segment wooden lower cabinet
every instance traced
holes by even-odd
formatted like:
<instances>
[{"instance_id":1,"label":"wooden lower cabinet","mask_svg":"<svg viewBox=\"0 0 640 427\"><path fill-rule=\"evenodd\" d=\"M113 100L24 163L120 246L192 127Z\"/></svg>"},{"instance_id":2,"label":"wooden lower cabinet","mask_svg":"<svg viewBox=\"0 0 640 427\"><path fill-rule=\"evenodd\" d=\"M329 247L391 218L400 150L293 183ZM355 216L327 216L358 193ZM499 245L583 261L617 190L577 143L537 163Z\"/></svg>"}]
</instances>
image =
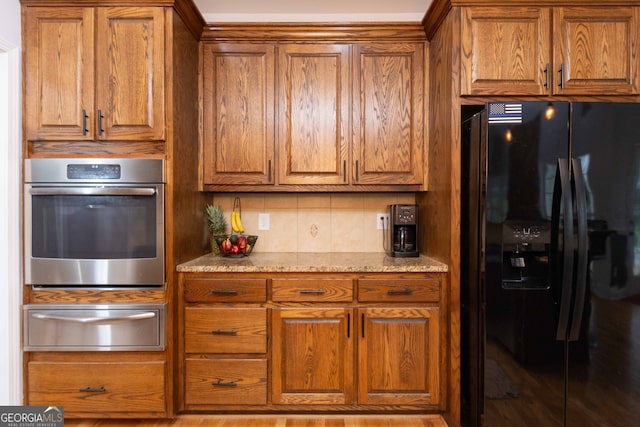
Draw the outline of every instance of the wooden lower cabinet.
<instances>
[{"instance_id":1,"label":"wooden lower cabinet","mask_svg":"<svg viewBox=\"0 0 640 427\"><path fill-rule=\"evenodd\" d=\"M186 358L185 370L186 374L186 383L185 404L190 405L234 405L240 403L248 405L263 405L267 403L267 359L222 359L192 358Z\"/></svg>"},{"instance_id":2,"label":"wooden lower cabinet","mask_svg":"<svg viewBox=\"0 0 640 427\"><path fill-rule=\"evenodd\" d=\"M185 349L187 353L266 353L267 342L266 315L266 309L262 308L230 307L221 308L215 307L186 307L185 312Z\"/></svg>"},{"instance_id":3,"label":"wooden lower cabinet","mask_svg":"<svg viewBox=\"0 0 640 427\"><path fill-rule=\"evenodd\" d=\"M182 302L181 329L183 338L181 410L186 411L221 411L390 412L440 412L445 390L440 372L445 353L440 304L445 274L437 273L403 274L383 273L364 275L349 273L318 274L314 273L180 273Z\"/></svg>"},{"instance_id":4,"label":"wooden lower cabinet","mask_svg":"<svg viewBox=\"0 0 640 427\"><path fill-rule=\"evenodd\" d=\"M360 333L358 339L358 403L380 405L430 405L438 403L439 385L439 309L435 307L374 307L360 309Z\"/></svg>"},{"instance_id":5,"label":"wooden lower cabinet","mask_svg":"<svg viewBox=\"0 0 640 427\"><path fill-rule=\"evenodd\" d=\"M66 418L84 417L93 418L101 414L105 417L157 417L166 415L165 379L166 362L162 360L145 360L143 355L135 358L114 356L111 361L102 356L95 361L66 352L62 357L44 355L41 353L27 363L28 391L25 404L46 406L55 405L64 407Z\"/></svg>"},{"instance_id":6,"label":"wooden lower cabinet","mask_svg":"<svg viewBox=\"0 0 640 427\"><path fill-rule=\"evenodd\" d=\"M273 308L272 349L272 398L274 404L353 404L354 388L353 374L354 370L352 324L352 309L337 307L306 307L302 308Z\"/></svg>"}]
</instances>

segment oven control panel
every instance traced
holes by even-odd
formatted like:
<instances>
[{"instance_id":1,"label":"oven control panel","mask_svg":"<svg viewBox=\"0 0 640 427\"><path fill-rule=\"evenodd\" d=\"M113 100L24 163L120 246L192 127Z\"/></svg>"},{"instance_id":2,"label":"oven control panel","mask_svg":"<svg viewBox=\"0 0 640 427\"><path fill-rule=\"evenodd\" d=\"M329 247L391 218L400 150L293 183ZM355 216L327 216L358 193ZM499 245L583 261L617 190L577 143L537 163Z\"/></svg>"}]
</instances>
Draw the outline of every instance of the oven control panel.
<instances>
[{"instance_id":1,"label":"oven control panel","mask_svg":"<svg viewBox=\"0 0 640 427\"><path fill-rule=\"evenodd\" d=\"M118 164L67 164L67 178L70 179L121 179L121 166Z\"/></svg>"}]
</instances>

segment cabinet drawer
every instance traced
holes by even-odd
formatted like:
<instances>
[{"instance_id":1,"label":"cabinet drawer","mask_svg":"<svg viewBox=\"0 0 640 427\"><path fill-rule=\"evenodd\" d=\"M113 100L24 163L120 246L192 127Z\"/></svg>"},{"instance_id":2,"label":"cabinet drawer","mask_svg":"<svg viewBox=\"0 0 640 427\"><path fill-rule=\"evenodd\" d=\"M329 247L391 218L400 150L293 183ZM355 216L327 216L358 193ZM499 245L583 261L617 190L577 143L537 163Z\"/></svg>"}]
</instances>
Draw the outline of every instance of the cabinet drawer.
<instances>
[{"instance_id":1,"label":"cabinet drawer","mask_svg":"<svg viewBox=\"0 0 640 427\"><path fill-rule=\"evenodd\" d=\"M185 349L187 353L265 353L267 340L266 334L267 328L267 313L265 308L214 308L186 307L185 312Z\"/></svg>"},{"instance_id":2,"label":"cabinet drawer","mask_svg":"<svg viewBox=\"0 0 640 427\"><path fill-rule=\"evenodd\" d=\"M272 279L272 300L276 302L282 302L289 301L294 302L317 301L330 302L334 301L339 302L347 302L353 300L353 279Z\"/></svg>"},{"instance_id":3,"label":"cabinet drawer","mask_svg":"<svg viewBox=\"0 0 640 427\"><path fill-rule=\"evenodd\" d=\"M91 362L87 361L67 362L52 362L30 361L28 365L28 405L63 405L66 413L129 413L134 412L157 413L165 411L165 361L137 362Z\"/></svg>"},{"instance_id":4,"label":"cabinet drawer","mask_svg":"<svg viewBox=\"0 0 640 427\"><path fill-rule=\"evenodd\" d=\"M358 279L358 300L362 302L437 302L439 299L440 287L440 281L436 279L370 279Z\"/></svg>"},{"instance_id":5,"label":"cabinet drawer","mask_svg":"<svg viewBox=\"0 0 640 427\"><path fill-rule=\"evenodd\" d=\"M185 401L186 405L211 404L222 404L226 405L243 404L267 404L267 359L186 359Z\"/></svg>"},{"instance_id":6,"label":"cabinet drawer","mask_svg":"<svg viewBox=\"0 0 640 427\"><path fill-rule=\"evenodd\" d=\"M184 298L186 302L262 302L266 301L266 279L230 279L186 279L184 283Z\"/></svg>"}]
</instances>

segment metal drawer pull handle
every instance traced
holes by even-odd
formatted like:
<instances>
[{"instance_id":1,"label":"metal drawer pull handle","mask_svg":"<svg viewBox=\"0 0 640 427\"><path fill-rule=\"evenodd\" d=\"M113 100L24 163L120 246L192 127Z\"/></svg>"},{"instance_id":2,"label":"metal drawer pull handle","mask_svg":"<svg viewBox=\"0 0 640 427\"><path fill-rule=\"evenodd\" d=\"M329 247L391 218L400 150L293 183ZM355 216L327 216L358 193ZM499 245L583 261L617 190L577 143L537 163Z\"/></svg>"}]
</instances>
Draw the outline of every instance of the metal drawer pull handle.
<instances>
[{"instance_id":1,"label":"metal drawer pull handle","mask_svg":"<svg viewBox=\"0 0 640 427\"><path fill-rule=\"evenodd\" d=\"M413 293L413 290L408 288L404 288L406 289L398 290L388 290L388 294L390 295L405 294L409 294Z\"/></svg>"},{"instance_id":2,"label":"metal drawer pull handle","mask_svg":"<svg viewBox=\"0 0 640 427\"><path fill-rule=\"evenodd\" d=\"M323 289L302 289L304 290L300 290L299 293L304 294L323 294L327 292Z\"/></svg>"},{"instance_id":3,"label":"metal drawer pull handle","mask_svg":"<svg viewBox=\"0 0 640 427\"><path fill-rule=\"evenodd\" d=\"M34 195L86 195L125 196L129 195L134 196L154 196L156 193L156 189L149 187L60 187L56 188L48 187L33 187L28 191Z\"/></svg>"},{"instance_id":4,"label":"metal drawer pull handle","mask_svg":"<svg viewBox=\"0 0 640 427\"><path fill-rule=\"evenodd\" d=\"M87 135L88 130L87 123L88 115L86 111L86 109L82 109L82 134L83 136Z\"/></svg>"},{"instance_id":5,"label":"metal drawer pull handle","mask_svg":"<svg viewBox=\"0 0 640 427\"><path fill-rule=\"evenodd\" d=\"M40 313L32 313L33 318L44 320L53 320L66 321L80 323L110 323L120 321L141 320L156 317L156 312L145 312L141 313L138 313L125 316L103 317L75 317L60 315Z\"/></svg>"},{"instance_id":6,"label":"metal drawer pull handle","mask_svg":"<svg viewBox=\"0 0 640 427\"><path fill-rule=\"evenodd\" d=\"M212 331L212 334L217 335L237 335L237 330L233 329L228 330L218 329Z\"/></svg>"},{"instance_id":7,"label":"metal drawer pull handle","mask_svg":"<svg viewBox=\"0 0 640 427\"><path fill-rule=\"evenodd\" d=\"M235 290L228 290L222 289L220 290L212 290L212 294L223 295L235 295L239 292Z\"/></svg>"},{"instance_id":8,"label":"metal drawer pull handle","mask_svg":"<svg viewBox=\"0 0 640 427\"><path fill-rule=\"evenodd\" d=\"M101 109L96 110L98 111L97 117L98 119L98 126L97 124L98 130L98 135L101 136L103 135L104 131L103 126L103 122L104 116Z\"/></svg>"},{"instance_id":9,"label":"metal drawer pull handle","mask_svg":"<svg viewBox=\"0 0 640 427\"><path fill-rule=\"evenodd\" d=\"M79 392L99 393L103 393L107 391L106 390L104 386L99 386L101 387L87 387L79 389Z\"/></svg>"},{"instance_id":10,"label":"metal drawer pull handle","mask_svg":"<svg viewBox=\"0 0 640 427\"><path fill-rule=\"evenodd\" d=\"M232 381L225 382L221 379L216 380L218 381L212 382L212 386L227 387L237 387L237 383L236 382L232 380Z\"/></svg>"}]
</instances>

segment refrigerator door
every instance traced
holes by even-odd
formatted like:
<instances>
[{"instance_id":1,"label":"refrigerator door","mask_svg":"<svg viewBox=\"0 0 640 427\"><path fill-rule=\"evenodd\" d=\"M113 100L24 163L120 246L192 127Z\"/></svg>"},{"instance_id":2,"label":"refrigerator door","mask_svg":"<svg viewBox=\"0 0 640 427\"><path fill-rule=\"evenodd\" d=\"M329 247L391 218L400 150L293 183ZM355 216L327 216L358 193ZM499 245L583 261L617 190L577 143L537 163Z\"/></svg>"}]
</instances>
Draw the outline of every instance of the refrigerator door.
<instances>
[{"instance_id":1,"label":"refrigerator door","mask_svg":"<svg viewBox=\"0 0 640 427\"><path fill-rule=\"evenodd\" d=\"M640 417L640 255L640 104L624 103L573 103L571 107L571 156L581 169L583 190L579 189L578 176L576 190L578 196L582 190L586 214L586 229L589 244L586 258L584 304L575 301L571 337L578 340L569 344L567 426L610 426L637 425ZM577 317L582 317L581 328L576 327ZM582 315L577 311L583 309Z\"/></svg>"},{"instance_id":2,"label":"refrigerator door","mask_svg":"<svg viewBox=\"0 0 640 427\"><path fill-rule=\"evenodd\" d=\"M568 103L529 102L516 104L489 103L488 108L488 134L486 144L487 159L485 244L486 248L486 327L487 339L493 339L508 349L519 362L526 364L548 361L556 350L557 304L561 289L557 283L553 283L550 269L551 249L551 232L553 199L558 159L569 157ZM520 112L517 117L492 117L492 109L499 114L503 111ZM567 175L568 168L561 172Z\"/></svg>"},{"instance_id":3,"label":"refrigerator door","mask_svg":"<svg viewBox=\"0 0 640 427\"><path fill-rule=\"evenodd\" d=\"M486 163L486 156L480 148L485 145L481 143L486 137L486 111L474 115L462 124L461 192L461 237L461 261L460 265L461 279L461 356L464 361L461 367L461 392L463 425L472 426L480 426L484 395L483 388L484 384L482 376L484 371L484 309L484 288L483 284L484 246L482 227L484 223L484 198L482 194L485 185Z\"/></svg>"},{"instance_id":4,"label":"refrigerator door","mask_svg":"<svg viewBox=\"0 0 640 427\"><path fill-rule=\"evenodd\" d=\"M566 277L573 274L573 260L562 258L553 264L552 225L554 190L559 159L565 159L561 163L562 175L569 177L569 104L561 102L528 102L524 103L489 103L486 145L487 165L484 236L486 251L484 282L485 306L484 410L483 421L485 426L562 426L564 387L564 344L556 339L562 286L561 279L554 279L553 265L562 270L567 267ZM556 252L564 253L564 246L573 247L570 229L565 239L565 225L573 228L574 222L565 212L573 213L573 203L570 197L556 214L558 220L555 238L559 243ZM551 378L556 387L540 387L539 377ZM567 196L573 195L569 178L567 184ZM537 402L536 410L532 412L531 401ZM568 256L574 257L571 249Z\"/></svg>"}]
</instances>

